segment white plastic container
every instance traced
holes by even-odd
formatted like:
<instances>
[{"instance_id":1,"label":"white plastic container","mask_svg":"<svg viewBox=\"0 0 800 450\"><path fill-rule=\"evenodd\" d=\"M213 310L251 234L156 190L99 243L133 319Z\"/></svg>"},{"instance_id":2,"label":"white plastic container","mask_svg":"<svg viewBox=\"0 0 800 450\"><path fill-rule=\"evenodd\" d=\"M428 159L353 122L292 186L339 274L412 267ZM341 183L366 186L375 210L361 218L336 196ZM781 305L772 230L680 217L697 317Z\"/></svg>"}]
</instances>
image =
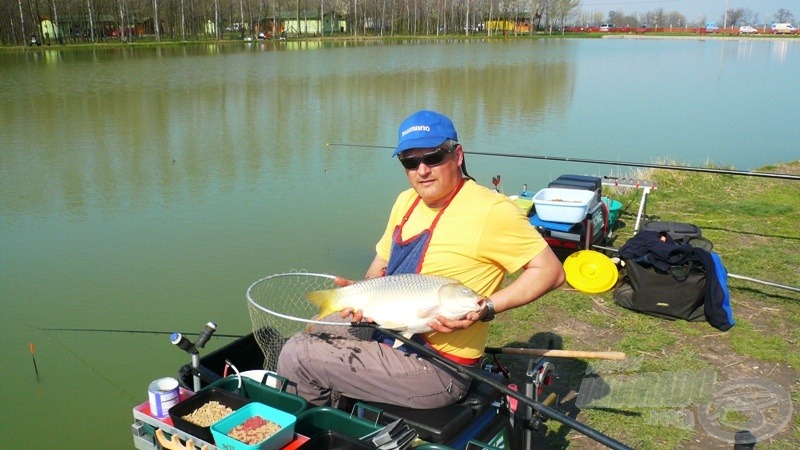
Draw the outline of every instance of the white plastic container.
<instances>
[{"instance_id":1,"label":"white plastic container","mask_svg":"<svg viewBox=\"0 0 800 450\"><path fill-rule=\"evenodd\" d=\"M556 188L546 188L541 190L534 196L533 200L538 218L544 221L564 223L580 223L585 217L589 208L596 199L596 193L593 191L578 189Z\"/></svg>"}]
</instances>

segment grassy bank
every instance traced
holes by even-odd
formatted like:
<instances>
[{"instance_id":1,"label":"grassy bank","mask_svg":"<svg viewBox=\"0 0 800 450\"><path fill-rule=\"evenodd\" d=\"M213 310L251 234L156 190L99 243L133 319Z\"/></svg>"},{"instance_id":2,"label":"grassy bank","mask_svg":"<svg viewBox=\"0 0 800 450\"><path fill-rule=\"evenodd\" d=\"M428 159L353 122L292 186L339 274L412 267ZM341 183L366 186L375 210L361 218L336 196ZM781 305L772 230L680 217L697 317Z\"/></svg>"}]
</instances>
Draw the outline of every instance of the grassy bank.
<instances>
[{"instance_id":1,"label":"grassy bank","mask_svg":"<svg viewBox=\"0 0 800 450\"><path fill-rule=\"evenodd\" d=\"M556 390L559 394L558 409L633 447L648 449L732 448L733 444L724 440L740 429L755 428L762 414L767 426L752 430L763 440L755 448L800 448L800 420L796 411L800 402L800 293L732 278L728 280L736 326L722 333L705 322L668 321L631 312L614 304L611 291L600 295L583 294L566 286L534 304L499 316L491 331L490 345L542 348L552 339L557 348L574 350L625 351L629 358L622 362L556 359ZM797 287L800 273L800 182L796 181L658 170L641 175L658 183L658 189L652 192L647 205L648 218L693 223L700 226L730 273ZM544 440L550 448L599 448L595 442L550 420ZM619 246L632 235L639 192L606 192L626 205L615 246ZM581 382L585 387L607 385L606 395L595 405L581 400ZM524 376L526 359L504 355L500 360L511 367L513 375ZM800 161L763 169L767 171L800 174ZM701 385L711 377L716 383L703 389ZM787 418L786 405L793 406L794 414Z\"/></svg>"}]
</instances>

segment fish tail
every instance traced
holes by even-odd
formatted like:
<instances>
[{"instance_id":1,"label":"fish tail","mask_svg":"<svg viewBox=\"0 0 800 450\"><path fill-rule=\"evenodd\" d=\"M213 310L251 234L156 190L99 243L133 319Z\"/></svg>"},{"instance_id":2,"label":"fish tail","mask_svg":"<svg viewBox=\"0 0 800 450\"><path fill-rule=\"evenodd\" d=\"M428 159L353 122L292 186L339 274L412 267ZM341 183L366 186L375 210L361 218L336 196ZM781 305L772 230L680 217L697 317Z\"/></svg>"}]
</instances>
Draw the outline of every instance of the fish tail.
<instances>
[{"instance_id":1,"label":"fish tail","mask_svg":"<svg viewBox=\"0 0 800 450\"><path fill-rule=\"evenodd\" d=\"M308 302L320 309L316 319L321 319L339 310L334 297L334 292L333 288L328 290L320 290L310 292L306 295Z\"/></svg>"}]
</instances>

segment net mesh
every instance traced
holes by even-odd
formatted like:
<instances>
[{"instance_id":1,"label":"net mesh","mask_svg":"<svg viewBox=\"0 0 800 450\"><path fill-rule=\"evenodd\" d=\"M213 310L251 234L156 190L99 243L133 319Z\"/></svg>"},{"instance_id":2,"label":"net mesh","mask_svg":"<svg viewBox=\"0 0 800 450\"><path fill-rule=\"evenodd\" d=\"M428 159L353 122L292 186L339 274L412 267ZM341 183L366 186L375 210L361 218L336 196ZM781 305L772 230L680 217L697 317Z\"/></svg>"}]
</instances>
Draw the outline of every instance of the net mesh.
<instances>
[{"instance_id":1,"label":"net mesh","mask_svg":"<svg viewBox=\"0 0 800 450\"><path fill-rule=\"evenodd\" d=\"M332 289L338 287L333 283L334 276L298 271L273 275L260 279L249 287L247 293L249 313L255 338L264 355L264 369L275 371L280 351L286 341L291 335L313 326L315 332L325 332L350 323L332 323L312 320L318 310L306 300L306 295L314 290Z\"/></svg>"}]
</instances>

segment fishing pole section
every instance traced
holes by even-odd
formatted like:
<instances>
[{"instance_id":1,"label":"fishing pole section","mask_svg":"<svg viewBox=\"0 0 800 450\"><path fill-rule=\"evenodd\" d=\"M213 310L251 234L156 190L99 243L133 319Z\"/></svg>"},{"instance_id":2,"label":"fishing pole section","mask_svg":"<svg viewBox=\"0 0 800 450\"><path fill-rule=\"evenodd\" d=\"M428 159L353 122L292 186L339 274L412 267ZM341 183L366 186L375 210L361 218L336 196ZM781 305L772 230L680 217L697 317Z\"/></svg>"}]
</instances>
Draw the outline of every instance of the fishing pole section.
<instances>
[{"instance_id":1,"label":"fishing pole section","mask_svg":"<svg viewBox=\"0 0 800 450\"><path fill-rule=\"evenodd\" d=\"M62 328L40 327L29 325L25 325L31 328L34 328L40 331L61 331L85 333L112 333L135 334L151 334L172 336L176 331L154 330L121 329L119 328L114 329L104 328ZM237 339L243 336L240 334L221 334L217 333L213 335L217 337ZM177 332L184 335L189 333L183 332Z\"/></svg>"},{"instance_id":2,"label":"fishing pole section","mask_svg":"<svg viewBox=\"0 0 800 450\"><path fill-rule=\"evenodd\" d=\"M583 163L669 170L741 176L747 176L787 180L800 181L800 175L769 172L757 172L726 169L686 166L679 166L660 164L567 157L540 155L528 155L509 153L497 153L477 151L464 151L464 153L485 156L565 162ZM643 190L634 226L634 234L639 231L648 195L656 186L652 184L643 183L638 180L611 179L602 183L611 186L635 187ZM739 280L763 285L794 292L800 292L800 287L774 282L728 272L728 277ZM395 147L387 146L328 142L325 146L374 149L392 149ZM587 250L594 248L599 250L615 252L617 249L588 241L592 237L587 235L586 242L581 243L582 247ZM496 175L492 182L499 193L500 175ZM523 190L527 193L527 186Z\"/></svg>"},{"instance_id":3,"label":"fishing pole section","mask_svg":"<svg viewBox=\"0 0 800 450\"><path fill-rule=\"evenodd\" d=\"M509 153L502 153L475 151L465 151L462 153L473 155L510 158L565 162L583 163L618 166L671 170L718 174L760 177L800 181L800 175L787 174L770 172L758 172L690 166L680 166L650 163L642 163L638 162L606 160L583 158L553 156L541 155L529 155ZM335 143L327 142L326 146L358 148L387 149L393 149L394 147L388 146L370 145L343 143Z\"/></svg>"},{"instance_id":4,"label":"fishing pole section","mask_svg":"<svg viewBox=\"0 0 800 450\"><path fill-rule=\"evenodd\" d=\"M482 370L476 369L458 364L445 358L430 348L391 330L384 329L374 324L365 324L396 339L413 348L417 352L448 366L477 380L497 390L503 394L524 404L543 416L555 420L576 431L612 449L632 449L632 448L595 429L588 426L528 396L522 394L497 381Z\"/></svg>"},{"instance_id":5,"label":"fishing pole section","mask_svg":"<svg viewBox=\"0 0 800 450\"><path fill-rule=\"evenodd\" d=\"M325 328L319 326L318 309L306 299L310 291L333 289L337 288L331 275L311 273L301 271L270 275L254 282L247 290L248 304L255 337L264 354L264 368L270 369L277 366L277 360L283 341L282 337L313 328L314 332L325 332ZM343 324L351 328L348 333L359 335L371 336L375 330L390 331L387 335L404 343L414 342L408 346L421 355L428 356L468 375L477 381L486 383L489 387L532 409L531 417L538 415L556 420L575 430L612 448L629 448L617 441L561 413L537 400L538 391L532 398L512 389L493 379L490 373L482 370L467 368L445 358L428 348L395 331L388 330L375 323L357 323L348 322L329 322L325 324L340 329ZM531 349L500 349L490 348L487 353L513 353L532 356L536 353L546 353L550 356L561 357L576 357L580 353L587 357L617 360L624 359L625 355L619 352L578 352ZM326 320L336 320L339 314L334 314ZM338 334L343 331L331 331Z\"/></svg>"},{"instance_id":6,"label":"fishing pole section","mask_svg":"<svg viewBox=\"0 0 800 450\"><path fill-rule=\"evenodd\" d=\"M478 393L496 392L485 398L493 409L480 412L466 425L462 422L456 436L452 441L430 444L437 448L464 449L476 445L486 447L486 433L507 436L512 449L528 449L537 447L535 430L544 422L552 419L612 449L631 449L627 445L554 409L558 397L555 393L545 394L544 387L550 385L554 376L555 367L548 357L577 357L578 353L560 354L554 349L487 348L487 354L495 355L500 353L530 356L546 355L529 361L525 375L526 385L520 392L515 384L504 385L501 381L500 374L509 379L509 374L495 358L495 364L487 364L481 369L463 366L451 361L429 348L392 330L383 328L374 323L344 323L352 329L372 332L379 331L406 344L416 353L446 365L473 378ZM197 356L202 345L217 328L212 321L206 325L195 343L177 333L170 340L172 344L192 355L192 367L196 369L205 363L207 372L224 358L225 371L207 380L205 387L195 384L195 393L180 391L181 401L198 407L199 402L192 402L192 396L222 399L220 390L247 397L253 402L281 401L283 407L296 407L288 399L300 399L286 392L286 382L279 387L256 379L253 372L271 374L270 370L251 370L255 366L262 366L262 361L249 361L257 355L243 351L261 330L257 330L228 347L217 350L200 360ZM397 422L409 424L403 428L407 431L412 427L436 427L417 423L419 415L411 409L409 419L396 410L384 410L380 404L375 405L354 400L351 413L330 408L303 408L297 415L298 424L313 417L315 422L323 417L336 432L355 433L363 443L366 436L378 436L388 434ZM150 443L168 448L189 448L189 441L199 445L209 441L181 427L149 414L146 402L134 408L133 435L138 448L149 448ZM596 352L582 352L588 358L619 359L625 354ZM376 432L361 436L360 426L355 424L369 423ZM303 323L309 319L291 316L286 310L281 312L292 321ZM241 374L234 364L249 365ZM228 367L234 368L235 375L226 377ZM425 417L445 414L430 410ZM428 448L424 439L415 442L423 448ZM170 407L170 417L174 418L172 412L180 403ZM266 333L273 338L281 339L278 334ZM471 438L463 438L463 433L473 433ZM490 422L483 422L483 417L491 417ZM494 428L502 423L506 428L500 429ZM186 441L186 447L181 447L180 440ZM171 442L164 436L173 435ZM304 280L301 276L292 281Z\"/></svg>"}]
</instances>

